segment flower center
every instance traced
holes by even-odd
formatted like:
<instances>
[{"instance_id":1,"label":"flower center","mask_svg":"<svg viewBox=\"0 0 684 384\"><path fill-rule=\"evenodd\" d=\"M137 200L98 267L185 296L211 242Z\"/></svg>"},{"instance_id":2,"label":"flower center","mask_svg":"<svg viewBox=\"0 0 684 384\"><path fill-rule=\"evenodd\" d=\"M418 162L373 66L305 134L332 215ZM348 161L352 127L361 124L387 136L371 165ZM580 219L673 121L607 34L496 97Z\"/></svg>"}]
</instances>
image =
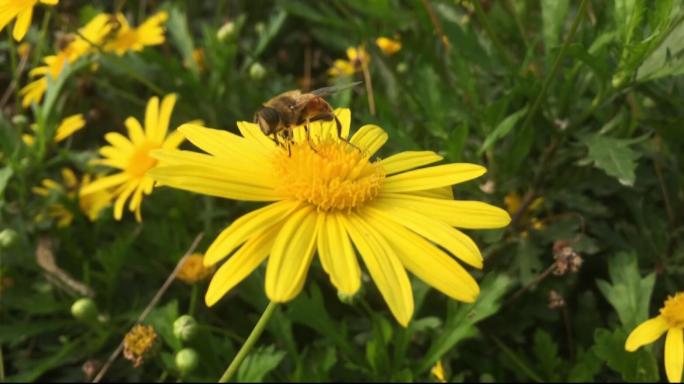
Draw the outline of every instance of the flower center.
<instances>
[{"instance_id":1,"label":"flower center","mask_svg":"<svg viewBox=\"0 0 684 384\"><path fill-rule=\"evenodd\" d=\"M664 305L660 311L661 316L669 323L670 327L675 328L679 328L684 327L684 292L679 292L674 296L670 296L666 301Z\"/></svg>"},{"instance_id":2,"label":"flower center","mask_svg":"<svg viewBox=\"0 0 684 384\"><path fill-rule=\"evenodd\" d=\"M323 211L351 209L361 205L371 200L378 194L385 175L380 163L369 162L369 157L350 144L332 139L310 144L306 142L290 144L290 155L287 149L280 150L274 158L274 167L281 184L276 189L277 193L311 204Z\"/></svg>"},{"instance_id":3,"label":"flower center","mask_svg":"<svg viewBox=\"0 0 684 384\"><path fill-rule=\"evenodd\" d=\"M145 175L148 170L152 168L157 164L157 160L148 155L151 150L159 148L159 145L149 143L145 143L137 148L129 160L126 170L128 173L135 177L141 177Z\"/></svg>"}]
</instances>

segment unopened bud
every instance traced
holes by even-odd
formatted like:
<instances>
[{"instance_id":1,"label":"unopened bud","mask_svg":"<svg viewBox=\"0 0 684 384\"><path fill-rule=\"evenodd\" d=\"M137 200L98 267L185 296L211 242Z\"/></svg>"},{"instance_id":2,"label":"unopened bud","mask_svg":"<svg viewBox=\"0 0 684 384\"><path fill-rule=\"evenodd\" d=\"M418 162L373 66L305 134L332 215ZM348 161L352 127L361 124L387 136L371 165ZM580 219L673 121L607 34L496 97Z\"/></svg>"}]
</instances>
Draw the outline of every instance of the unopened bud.
<instances>
[{"instance_id":1,"label":"unopened bud","mask_svg":"<svg viewBox=\"0 0 684 384\"><path fill-rule=\"evenodd\" d=\"M182 315L175 320L173 324L173 332L176 338L184 342L188 342L192 340L196 335L198 331L198 326L196 320L192 316L188 315Z\"/></svg>"},{"instance_id":2,"label":"unopened bud","mask_svg":"<svg viewBox=\"0 0 684 384\"><path fill-rule=\"evenodd\" d=\"M217 39L222 42L223 42L234 35L236 31L236 27L235 22L231 21L229 21L222 25L218 31L217 32Z\"/></svg>"},{"instance_id":3,"label":"unopened bud","mask_svg":"<svg viewBox=\"0 0 684 384\"><path fill-rule=\"evenodd\" d=\"M25 115L19 114L18 115L14 115L11 120L14 125L18 127L22 127L27 125L28 123L28 119Z\"/></svg>"},{"instance_id":4,"label":"unopened bud","mask_svg":"<svg viewBox=\"0 0 684 384\"><path fill-rule=\"evenodd\" d=\"M92 324L96 322L98 314L96 305L94 301L90 298L81 298L74 302L71 307L71 312L74 317L79 320L83 322Z\"/></svg>"},{"instance_id":5,"label":"unopened bud","mask_svg":"<svg viewBox=\"0 0 684 384\"><path fill-rule=\"evenodd\" d=\"M16 241L18 237L18 234L14 229L10 228L6 228L0 232L0 248L8 248L13 245Z\"/></svg>"},{"instance_id":6,"label":"unopened bud","mask_svg":"<svg viewBox=\"0 0 684 384\"><path fill-rule=\"evenodd\" d=\"M266 74L266 69L258 62L256 62L250 66L249 73L251 79L255 80L259 80L263 79Z\"/></svg>"},{"instance_id":7,"label":"unopened bud","mask_svg":"<svg viewBox=\"0 0 684 384\"><path fill-rule=\"evenodd\" d=\"M191 372L197 368L199 361L199 357L197 352L193 349L189 348L185 348L176 353L175 359L175 363L178 370L180 371L181 375L185 375Z\"/></svg>"}]
</instances>

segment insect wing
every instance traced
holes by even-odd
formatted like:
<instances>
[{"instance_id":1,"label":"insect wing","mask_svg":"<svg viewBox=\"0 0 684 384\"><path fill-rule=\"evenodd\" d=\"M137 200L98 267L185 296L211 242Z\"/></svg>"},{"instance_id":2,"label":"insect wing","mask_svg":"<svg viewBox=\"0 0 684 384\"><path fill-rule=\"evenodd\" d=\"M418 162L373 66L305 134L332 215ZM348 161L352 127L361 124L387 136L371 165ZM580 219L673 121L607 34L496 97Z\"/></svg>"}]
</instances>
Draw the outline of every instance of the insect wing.
<instances>
[{"instance_id":1,"label":"insect wing","mask_svg":"<svg viewBox=\"0 0 684 384\"><path fill-rule=\"evenodd\" d=\"M362 83L362 81L357 81L357 82L327 87L316 89L310 93L317 96L324 97L332 94L346 89L351 88Z\"/></svg>"}]
</instances>

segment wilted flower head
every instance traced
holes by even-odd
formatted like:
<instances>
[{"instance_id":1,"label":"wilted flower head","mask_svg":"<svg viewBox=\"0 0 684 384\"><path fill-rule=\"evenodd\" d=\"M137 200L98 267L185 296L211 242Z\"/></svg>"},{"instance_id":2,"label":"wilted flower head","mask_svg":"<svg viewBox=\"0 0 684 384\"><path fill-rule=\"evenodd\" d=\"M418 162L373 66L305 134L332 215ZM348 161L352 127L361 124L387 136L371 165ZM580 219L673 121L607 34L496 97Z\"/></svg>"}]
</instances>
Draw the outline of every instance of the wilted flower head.
<instances>
[{"instance_id":1,"label":"wilted flower head","mask_svg":"<svg viewBox=\"0 0 684 384\"><path fill-rule=\"evenodd\" d=\"M138 367L143 363L146 358L150 357L153 351L157 341L157 334L155 330L152 326L140 324L137 324L128 332L124 338L124 345L123 354L125 358L133 362L134 367Z\"/></svg>"},{"instance_id":2,"label":"wilted flower head","mask_svg":"<svg viewBox=\"0 0 684 384\"><path fill-rule=\"evenodd\" d=\"M208 277L213 272L213 268L208 268L203 265L203 255L199 253L194 253L186 258L176 276L177 279L189 284L194 284Z\"/></svg>"}]
</instances>

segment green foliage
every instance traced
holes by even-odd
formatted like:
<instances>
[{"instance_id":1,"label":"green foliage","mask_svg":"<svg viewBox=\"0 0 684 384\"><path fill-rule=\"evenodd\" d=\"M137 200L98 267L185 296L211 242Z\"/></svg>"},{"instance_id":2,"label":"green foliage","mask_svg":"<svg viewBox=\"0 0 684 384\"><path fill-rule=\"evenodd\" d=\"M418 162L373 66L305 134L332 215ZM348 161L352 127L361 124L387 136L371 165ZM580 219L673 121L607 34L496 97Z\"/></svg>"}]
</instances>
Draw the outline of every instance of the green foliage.
<instances>
[{"instance_id":1,"label":"green foliage","mask_svg":"<svg viewBox=\"0 0 684 384\"><path fill-rule=\"evenodd\" d=\"M376 156L381 159L400 151L434 150L448 160L486 165L488 173L477 180L453 186L456 199L483 201L509 209L513 220L508 228L495 231L467 230L485 257L483 271L467 268L481 287L480 297L473 304L454 301L411 276L415 306L414 316L406 329L397 324L364 268L362 289L353 297L340 298L315 257L300 295L277 308L260 340L237 371L236 381L432 381L431 367L441 361L448 381L656 381L662 376L662 342L629 353L623 347L628 334L641 322L656 315L663 298L680 290L684 263L684 134L684 8L679 0L544 1L276 1L194 1L136 2L95 0L87 2L63 1L54 8L38 3L26 41L32 47L25 59L7 30L0 41L0 305L0 381L90 381L83 369L84 362L105 361L151 302L197 234L204 234L195 251L204 252L217 234L238 217L262 205L208 197L160 187L144 197L141 224L127 212L121 221L114 220L111 206L92 221L80 210L77 189L56 190L43 197L32 190L47 178L62 184L63 167L81 175L107 173L111 168L93 164L108 132L126 133L124 122L131 115L143 121L147 99L171 93L179 95L169 128L200 118L206 126L237 133L237 121L249 121L262 102L285 90L364 81L363 85L328 97L332 106L352 109L352 132L365 124L377 124L387 131L389 140ZM155 327L159 348L138 368L119 356L105 376L105 381L216 381L242 346L266 304L263 265L211 309L203 303L207 280L190 285L174 279L142 322ZM72 33L98 13L120 10L134 27L161 10L168 12L164 43L120 56L97 49L48 78L43 100L24 109L20 90L36 78L28 74L73 37ZM367 71L331 79L327 71L337 59L346 60L346 48L364 46L369 56ZM83 113L87 126L60 144L52 140L63 117ZM568 247L582 260L578 268L560 273L555 263L561 248ZM374 42L379 35L399 40L401 51L387 56ZM72 316L72 303L86 296L93 304L81 320ZM74 216L67 227L48 214L57 203ZM190 335L173 328L181 313L196 319ZM21 140L26 133L35 137L32 146ZM549 306L551 292L563 305Z\"/></svg>"}]
</instances>

